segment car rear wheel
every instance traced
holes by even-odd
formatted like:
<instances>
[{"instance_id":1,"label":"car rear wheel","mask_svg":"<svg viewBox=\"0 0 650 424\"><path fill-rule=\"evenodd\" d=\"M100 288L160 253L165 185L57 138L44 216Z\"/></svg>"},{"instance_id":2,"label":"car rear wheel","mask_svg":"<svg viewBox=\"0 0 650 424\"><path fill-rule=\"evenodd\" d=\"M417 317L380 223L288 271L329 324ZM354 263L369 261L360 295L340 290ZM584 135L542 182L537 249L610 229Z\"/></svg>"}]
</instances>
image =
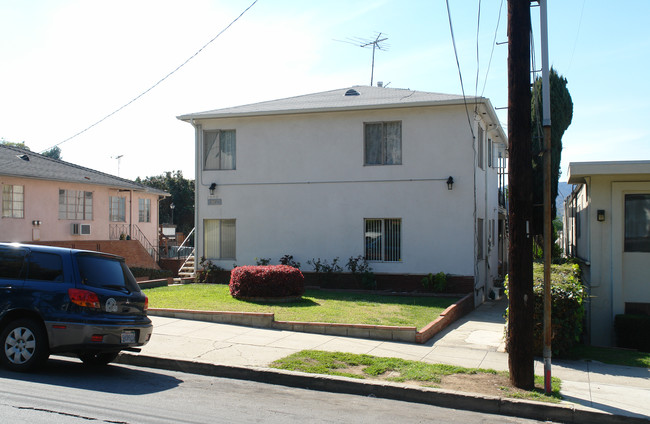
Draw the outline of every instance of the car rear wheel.
<instances>
[{"instance_id":1,"label":"car rear wheel","mask_svg":"<svg viewBox=\"0 0 650 424\"><path fill-rule=\"evenodd\" d=\"M119 354L119 352L82 352L77 355L82 361L85 365L89 366L94 367L104 366L111 362L115 360Z\"/></svg>"},{"instance_id":2,"label":"car rear wheel","mask_svg":"<svg viewBox=\"0 0 650 424\"><path fill-rule=\"evenodd\" d=\"M30 319L19 319L9 323L2 331L0 338L3 344L0 356L0 362L4 367L13 371L25 372L41 366L47 359L49 355L46 333L42 326L34 320Z\"/></svg>"}]
</instances>

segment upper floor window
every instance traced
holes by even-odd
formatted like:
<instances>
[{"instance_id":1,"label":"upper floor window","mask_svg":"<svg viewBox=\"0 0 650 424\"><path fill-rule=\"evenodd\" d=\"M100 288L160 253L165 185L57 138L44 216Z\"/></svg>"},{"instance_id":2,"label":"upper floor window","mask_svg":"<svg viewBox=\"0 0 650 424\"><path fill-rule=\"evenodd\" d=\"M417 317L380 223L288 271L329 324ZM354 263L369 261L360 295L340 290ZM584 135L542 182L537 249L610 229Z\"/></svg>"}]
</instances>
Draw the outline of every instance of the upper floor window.
<instances>
[{"instance_id":1,"label":"upper floor window","mask_svg":"<svg viewBox=\"0 0 650 424\"><path fill-rule=\"evenodd\" d=\"M400 121L394 122L364 123L364 165L400 165L402 162L402 126Z\"/></svg>"},{"instance_id":2,"label":"upper floor window","mask_svg":"<svg viewBox=\"0 0 650 424\"><path fill-rule=\"evenodd\" d=\"M126 217L125 213L126 211L126 198L122 197L110 196L109 201L109 220L115 222L126 222Z\"/></svg>"},{"instance_id":3,"label":"upper floor window","mask_svg":"<svg viewBox=\"0 0 650 424\"><path fill-rule=\"evenodd\" d=\"M235 130L207 130L203 132L204 170L232 170L236 169L236 135Z\"/></svg>"},{"instance_id":4,"label":"upper floor window","mask_svg":"<svg viewBox=\"0 0 650 424\"><path fill-rule=\"evenodd\" d=\"M151 222L151 199L141 199L143 198L139 199L139 222Z\"/></svg>"},{"instance_id":5,"label":"upper floor window","mask_svg":"<svg viewBox=\"0 0 650 424\"><path fill-rule=\"evenodd\" d=\"M2 190L2 218L24 218L24 186L20 185L3 185Z\"/></svg>"},{"instance_id":6,"label":"upper floor window","mask_svg":"<svg viewBox=\"0 0 650 424\"><path fill-rule=\"evenodd\" d=\"M93 193L79 190L67 190L59 189L59 219L76 220L92 220L93 216L92 212L93 206Z\"/></svg>"}]
</instances>

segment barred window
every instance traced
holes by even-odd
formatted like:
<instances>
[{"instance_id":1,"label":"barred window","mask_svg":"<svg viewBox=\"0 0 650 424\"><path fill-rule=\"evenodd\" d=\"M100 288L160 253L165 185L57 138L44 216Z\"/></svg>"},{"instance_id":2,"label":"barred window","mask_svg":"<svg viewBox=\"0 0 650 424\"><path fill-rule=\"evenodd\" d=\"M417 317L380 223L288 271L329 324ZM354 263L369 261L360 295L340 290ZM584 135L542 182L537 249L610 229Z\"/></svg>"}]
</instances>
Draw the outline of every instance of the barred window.
<instances>
[{"instance_id":1,"label":"barred window","mask_svg":"<svg viewBox=\"0 0 650 424\"><path fill-rule=\"evenodd\" d=\"M401 253L401 219L397 218L370 218L364 220L365 228L365 251L364 256L366 260L371 261L398 262L402 260Z\"/></svg>"},{"instance_id":2,"label":"barred window","mask_svg":"<svg viewBox=\"0 0 650 424\"><path fill-rule=\"evenodd\" d=\"M74 190L67 190L59 189L59 219L74 220L93 220L93 193L84 191Z\"/></svg>"},{"instance_id":3,"label":"barred window","mask_svg":"<svg viewBox=\"0 0 650 424\"><path fill-rule=\"evenodd\" d=\"M24 218L24 186L20 185L3 185L2 196L2 218Z\"/></svg>"}]
</instances>

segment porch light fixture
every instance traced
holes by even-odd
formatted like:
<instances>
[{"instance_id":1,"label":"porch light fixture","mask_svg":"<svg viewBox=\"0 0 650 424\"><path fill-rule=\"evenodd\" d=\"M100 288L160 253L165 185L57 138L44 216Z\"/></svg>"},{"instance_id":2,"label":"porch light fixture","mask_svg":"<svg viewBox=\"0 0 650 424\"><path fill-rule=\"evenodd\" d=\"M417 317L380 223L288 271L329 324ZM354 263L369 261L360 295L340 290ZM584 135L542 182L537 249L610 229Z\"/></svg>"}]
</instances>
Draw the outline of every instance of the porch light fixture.
<instances>
[{"instance_id":1,"label":"porch light fixture","mask_svg":"<svg viewBox=\"0 0 650 424\"><path fill-rule=\"evenodd\" d=\"M212 183L209 187L210 195L214 195L215 193L216 187L217 187L216 183Z\"/></svg>"},{"instance_id":2,"label":"porch light fixture","mask_svg":"<svg viewBox=\"0 0 650 424\"><path fill-rule=\"evenodd\" d=\"M39 226L41 225L41 221L39 220L33 220L32 223L33 226Z\"/></svg>"},{"instance_id":3,"label":"porch light fixture","mask_svg":"<svg viewBox=\"0 0 650 424\"><path fill-rule=\"evenodd\" d=\"M452 190L454 182L454 180L452 176L449 176L449 177L446 181L447 186L448 190Z\"/></svg>"},{"instance_id":4,"label":"porch light fixture","mask_svg":"<svg viewBox=\"0 0 650 424\"><path fill-rule=\"evenodd\" d=\"M605 221L605 210L601 209L600 209L598 210L597 211L597 221L601 222Z\"/></svg>"}]
</instances>

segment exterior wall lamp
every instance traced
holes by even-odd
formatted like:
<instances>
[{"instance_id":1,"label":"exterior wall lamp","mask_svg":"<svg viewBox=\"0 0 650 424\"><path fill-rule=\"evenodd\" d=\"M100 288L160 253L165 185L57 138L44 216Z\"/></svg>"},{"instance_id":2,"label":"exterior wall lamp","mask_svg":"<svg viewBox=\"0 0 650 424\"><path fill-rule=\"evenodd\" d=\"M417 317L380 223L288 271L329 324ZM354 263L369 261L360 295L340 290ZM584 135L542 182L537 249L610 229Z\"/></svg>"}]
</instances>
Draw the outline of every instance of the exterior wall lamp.
<instances>
[{"instance_id":1,"label":"exterior wall lamp","mask_svg":"<svg viewBox=\"0 0 650 424\"><path fill-rule=\"evenodd\" d=\"M597 221L601 222L605 221L605 210L601 209L598 209L597 212Z\"/></svg>"},{"instance_id":2,"label":"exterior wall lamp","mask_svg":"<svg viewBox=\"0 0 650 424\"><path fill-rule=\"evenodd\" d=\"M41 225L41 221L39 220L33 220L32 223L33 226L39 226Z\"/></svg>"},{"instance_id":3,"label":"exterior wall lamp","mask_svg":"<svg viewBox=\"0 0 650 424\"><path fill-rule=\"evenodd\" d=\"M449 177L446 181L447 186L448 190L452 190L454 182L454 180L452 176L449 176Z\"/></svg>"},{"instance_id":4,"label":"exterior wall lamp","mask_svg":"<svg viewBox=\"0 0 650 424\"><path fill-rule=\"evenodd\" d=\"M216 183L212 183L209 187L210 195L214 195L215 193L216 187L217 187Z\"/></svg>"}]
</instances>

